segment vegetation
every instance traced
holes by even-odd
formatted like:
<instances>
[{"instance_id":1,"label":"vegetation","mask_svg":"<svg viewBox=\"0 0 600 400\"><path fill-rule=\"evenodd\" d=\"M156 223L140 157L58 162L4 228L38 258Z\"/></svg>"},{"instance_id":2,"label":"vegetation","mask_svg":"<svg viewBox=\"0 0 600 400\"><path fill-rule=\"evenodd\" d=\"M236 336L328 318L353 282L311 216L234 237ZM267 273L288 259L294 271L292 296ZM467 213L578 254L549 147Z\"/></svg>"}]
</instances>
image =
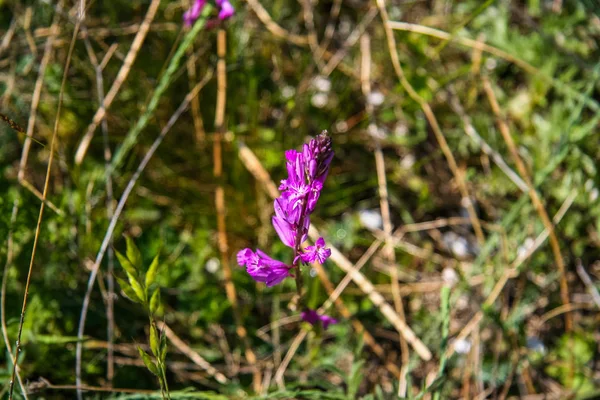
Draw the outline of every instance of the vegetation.
<instances>
[{"instance_id":1,"label":"vegetation","mask_svg":"<svg viewBox=\"0 0 600 400\"><path fill-rule=\"evenodd\" d=\"M55 399L82 398L143 399L147 398L412 399L596 398L599 394L600 225L598 124L600 119L600 9L594 0L462 1L259 0L231 1L236 15L222 22L212 1L191 28L181 18L192 2L157 0L68 1L0 0L0 211L1 321L4 349L0 356L1 397ZM256 282L235 262L238 250L259 247L276 259L292 261L270 223L279 180L286 177L284 150L299 147L324 129L329 131L335 155L312 222L333 252L327 263L304 269L304 303L339 320L325 331L301 321L293 278L271 288ZM13 379L13 356L18 353L18 379Z\"/></svg>"}]
</instances>

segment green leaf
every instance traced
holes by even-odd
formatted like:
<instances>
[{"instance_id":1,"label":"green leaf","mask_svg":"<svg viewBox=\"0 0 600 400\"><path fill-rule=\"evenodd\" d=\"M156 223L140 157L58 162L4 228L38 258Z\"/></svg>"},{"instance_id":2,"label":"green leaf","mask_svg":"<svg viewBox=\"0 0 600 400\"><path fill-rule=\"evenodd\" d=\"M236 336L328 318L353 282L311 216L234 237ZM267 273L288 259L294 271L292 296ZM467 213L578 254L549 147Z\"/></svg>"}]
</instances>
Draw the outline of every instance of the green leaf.
<instances>
[{"instance_id":1,"label":"green leaf","mask_svg":"<svg viewBox=\"0 0 600 400\"><path fill-rule=\"evenodd\" d=\"M155 357L159 357L160 353L159 350L159 339L157 330L156 326L153 322L150 327L150 347Z\"/></svg>"},{"instance_id":2,"label":"green leaf","mask_svg":"<svg viewBox=\"0 0 600 400\"><path fill-rule=\"evenodd\" d=\"M128 279L132 289L135 292L139 299L141 299L144 304L147 300L147 299L145 291L142 286L137 280L135 276L129 273L127 273Z\"/></svg>"},{"instance_id":3,"label":"green leaf","mask_svg":"<svg viewBox=\"0 0 600 400\"><path fill-rule=\"evenodd\" d=\"M348 387L347 391L349 399L355 399L360 385L364 377L364 376L361 370L364 363L362 360L357 362L353 363L350 374L348 378Z\"/></svg>"},{"instance_id":4,"label":"green leaf","mask_svg":"<svg viewBox=\"0 0 600 400\"><path fill-rule=\"evenodd\" d=\"M160 289L156 288L153 293L150 300L150 310L151 314L155 314L160 304Z\"/></svg>"},{"instance_id":5,"label":"green leaf","mask_svg":"<svg viewBox=\"0 0 600 400\"><path fill-rule=\"evenodd\" d=\"M115 253L121 265L125 270L126 272L135 276L137 273L137 271L133 264L131 263L127 257L126 257L121 253L117 251L115 251Z\"/></svg>"},{"instance_id":6,"label":"green leaf","mask_svg":"<svg viewBox=\"0 0 600 400\"><path fill-rule=\"evenodd\" d=\"M164 363L166 358L167 352L167 340L166 333L165 335L164 332L161 334L160 341L160 357L161 363L165 364Z\"/></svg>"},{"instance_id":7,"label":"green leaf","mask_svg":"<svg viewBox=\"0 0 600 400\"><path fill-rule=\"evenodd\" d=\"M116 276L115 276L122 290L129 299L137 303L143 303L142 299L139 298L136 293L128 283L128 282L123 279Z\"/></svg>"},{"instance_id":8,"label":"green leaf","mask_svg":"<svg viewBox=\"0 0 600 400\"><path fill-rule=\"evenodd\" d=\"M131 262L136 269L140 270L142 266L142 259L141 254L134 242L130 237L126 236L125 238L127 247L126 251L127 257Z\"/></svg>"},{"instance_id":9,"label":"green leaf","mask_svg":"<svg viewBox=\"0 0 600 400\"><path fill-rule=\"evenodd\" d=\"M145 279L145 283L146 287L150 287L155 280L159 265L159 255L157 254L153 260L151 264L146 273Z\"/></svg>"},{"instance_id":10,"label":"green leaf","mask_svg":"<svg viewBox=\"0 0 600 400\"><path fill-rule=\"evenodd\" d=\"M158 368L154 363L150 356L140 347L138 345L138 351L145 365L150 372L157 376L161 376L160 375Z\"/></svg>"}]
</instances>

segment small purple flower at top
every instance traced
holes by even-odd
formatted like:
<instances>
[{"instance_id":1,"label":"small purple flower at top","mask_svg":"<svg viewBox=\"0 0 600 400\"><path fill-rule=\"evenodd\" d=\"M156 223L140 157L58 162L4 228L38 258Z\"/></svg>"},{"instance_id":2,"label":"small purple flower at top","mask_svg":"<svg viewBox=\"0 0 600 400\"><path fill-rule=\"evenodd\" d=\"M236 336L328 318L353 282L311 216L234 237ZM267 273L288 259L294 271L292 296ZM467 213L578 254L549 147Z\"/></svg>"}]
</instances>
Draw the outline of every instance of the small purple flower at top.
<instances>
[{"instance_id":1,"label":"small purple flower at top","mask_svg":"<svg viewBox=\"0 0 600 400\"><path fill-rule=\"evenodd\" d=\"M308 246L305 248L305 252L300 254L302 261L306 263L318 261L320 264L324 264L327 258L329 258L331 254L331 250L329 248L325 248L325 240L321 237L315 242L315 246Z\"/></svg>"},{"instance_id":2,"label":"small purple flower at top","mask_svg":"<svg viewBox=\"0 0 600 400\"><path fill-rule=\"evenodd\" d=\"M301 319L309 323L313 326L320 322L324 330L327 330L328 326L332 324L336 324L338 321L330 316L324 315L319 315L315 310L307 309L301 313Z\"/></svg>"},{"instance_id":3,"label":"small purple flower at top","mask_svg":"<svg viewBox=\"0 0 600 400\"><path fill-rule=\"evenodd\" d=\"M207 0L194 0L192 7L184 13L183 19L186 26L191 26L200 16L206 4ZM216 0L216 4L219 10L218 18L223 21L231 17L235 12L235 10L231 3L227 0Z\"/></svg>"},{"instance_id":4,"label":"small purple flower at top","mask_svg":"<svg viewBox=\"0 0 600 400\"><path fill-rule=\"evenodd\" d=\"M237 257L238 264L241 266L245 266L248 273L256 282L264 282L269 287L273 286L281 282L287 277L292 276L290 272L290 267L282 262L271 258L259 249L254 252L251 249L247 248L238 252Z\"/></svg>"},{"instance_id":5,"label":"small purple flower at top","mask_svg":"<svg viewBox=\"0 0 600 400\"><path fill-rule=\"evenodd\" d=\"M195 0L194 3L190 9L184 13L183 19L186 26L191 26L199 17L206 4L206 0Z\"/></svg>"},{"instance_id":6,"label":"small purple flower at top","mask_svg":"<svg viewBox=\"0 0 600 400\"><path fill-rule=\"evenodd\" d=\"M235 13L235 9L234 8L228 0L216 0L216 4L220 9L218 16L219 19L224 20L225 20L231 17Z\"/></svg>"}]
</instances>

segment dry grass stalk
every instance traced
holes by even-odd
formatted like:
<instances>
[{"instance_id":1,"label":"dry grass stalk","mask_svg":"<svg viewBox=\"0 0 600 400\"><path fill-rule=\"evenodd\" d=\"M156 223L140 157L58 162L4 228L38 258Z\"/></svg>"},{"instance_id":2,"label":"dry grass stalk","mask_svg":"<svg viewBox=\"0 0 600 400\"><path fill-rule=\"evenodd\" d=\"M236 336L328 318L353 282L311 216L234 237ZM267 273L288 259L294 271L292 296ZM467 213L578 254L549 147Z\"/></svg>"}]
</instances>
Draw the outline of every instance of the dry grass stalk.
<instances>
[{"instance_id":1,"label":"dry grass stalk","mask_svg":"<svg viewBox=\"0 0 600 400\"><path fill-rule=\"evenodd\" d=\"M401 320L406 321L402 300L399 288L399 278L396 263L395 251L392 239L393 229L390 214L384 156L378 138L374 138L375 144L374 152L380 202L380 207L385 237L385 245L383 255L392 266L390 270L391 285L395 310L398 314ZM362 58L361 59L361 88L366 100L366 114L373 125L373 105L368 101L371 94L371 55L370 36L365 33L361 38L360 45ZM399 339L401 350L401 359L402 363L401 372L398 376L398 397L405 397L408 384L407 379L407 375L409 360L409 348L407 343L402 334L399 334Z\"/></svg>"},{"instance_id":2,"label":"dry grass stalk","mask_svg":"<svg viewBox=\"0 0 600 400\"><path fill-rule=\"evenodd\" d=\"M297 45L304 46L308 44L308 37L297 35L289 32L276 23L258 0L246 0L252 10L267 29L276 37L280 38Z\"/></svg>"},{"instance_id":3,"label":"dry grass stalk","mask_svg":"<svg viewBox=\"0 0 600 400\"><path fill-rule=\"evenodd\" d=\"M250 345L246 330L243 324L239 309L235 285L232 280L232 272L229 260L228 243L227 239L225 195L223 184L218 183L215 193L215 199L218 235L218 246L223 269L226 293L228 299L232 306L236 325L236 333L244 343L246 359L251 366L256 366L257 362L256 356ZM226 33L225 29L219 29L217 41L217 51L219 59L217 66L217 95L215 119L215 131L213 145L213 173L218 182L222 176L223 169L222 148L222 142L225 129L225 114L227 89L226 68ZM256 367L253 373L253 387L256 393L260 393L260 386L262 381L260 372Z\"/></svg>"},{"instance_id":4,"label":"dry grass stalk","mask_svg":"<svg viewBox=\"0 0 600 400\"><path fill-rule=\"evenodd\" d=\"M13 359L12 375L9 385L9 399L12 400L13 396L14 385L16 378L18 359L21 346L21 338L30 286L36 252L46 203L42 200L35 232L32 251L27 276L23 301L17 336L15 353ZM69 47L59 93L57 109L49 151L49 157L43 191L41 199L46 200L48 194L50 178L53 164L55 143L57 138L61 112L64 96L64 90L66 83L69 69L79 27L79 23L76 23L70 46Z\"/></svg>"},{"instance_id":5,"label":"dry grass stalk","mask_svg":"<svg viewBox=\"0 0 600 400\"><path fill-rule=\"evenodd\" d=\"M152 0L147 12L142 23L139 28L123 64L116 77L111 87L106 95L102 104L97 110L80 143L76 152L75 159L75 163L78 165L82 163L95 132L98 125L105 116L108 109L116 97L122 85L127 78L134 62L149 31L150 25L155 16L160 4L160 0Z\"/></svg>"},{"instance_id":6,"label":"dry grass stalk","mask_svg":"<svg viewBox=\"0 0 600 400\"><path fill-rule=\"evenodd\" d=\"M202 357L189 346L180 338L175 333L166 323L159 321L157 324L158 329L164 332L164 333L174 346L183 354L187 356L190 360L203 369L210 375L214 377L219 383L224 384L230 381L228 378L216 369Z\"/></svg>"}]
</instances>

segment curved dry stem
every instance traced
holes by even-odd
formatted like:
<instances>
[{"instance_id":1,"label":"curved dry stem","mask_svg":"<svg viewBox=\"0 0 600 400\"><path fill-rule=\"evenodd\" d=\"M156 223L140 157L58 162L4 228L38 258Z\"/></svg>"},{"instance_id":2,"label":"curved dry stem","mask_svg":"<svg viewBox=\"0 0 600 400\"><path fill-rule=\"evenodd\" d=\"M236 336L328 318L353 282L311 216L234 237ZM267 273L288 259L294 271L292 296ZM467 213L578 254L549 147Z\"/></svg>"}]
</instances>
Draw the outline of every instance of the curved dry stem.
<instances>
[{"instance_id":1,"label":"curved dry stem","mask_svg":"<svg viewBox=\"0 0 600 400\"><path fill-rule=\"evenodd\" d=\"M81 164L84 158L98 124L103 120L106 114L106 110L109 108L116 97L122 85L125 81L144 41L160 4L160 0L153 0L149 7L142 23L139 28L123 64L117 75L112 85L94 116L76 152L75 161L77 165Z\"/></svg>"},{"instance_id":2,"label":"curved dry stem","mask_svg":"<svg viewBox=\"0 0 600 400\"><path fill-rule=\"evenodd\" d=\"M12 348L8 334L6 320L6 294L9 268L12 263L13 255L13 228L17 217L19 206L19 199L18 197L14 200L7 241L7 257L3 272L2 283L0 295L0 321L4 342L11 359L14 359ZM21 377L17 368L16 376L20 386L21 392L25 399L27 399L26 390Z\"/></svg>"},{"instance_id":3,"label":"curved dry stem","mask_svg":"<svg viewBox=\"0 0 600 400\"><path fill-rule=\"evenodd\" d=\"M453 154L449 147L433 111L430 106L417 92L412 86L406 77L403 70L397 53L395 40L386 7L385 0L377 0L377 4L381 15L385 30L390 55L394 69L401 84L408 94L421 108L431 128L453 174L464 202L476 236L479 243L481 244L485 242L485 237L472 200L470 196L462 173L459 169Z\"/></svg>"},{"instance_id":4,"label":"curved dry stem","mask_svg":"<svg viewBox=\"0 0 600 400\"><path fill-rule=\"evenodd\" d=\"M9 400L13 398L14 383L17 371L18 357L20 352L21 338L29 291L35 257L46 202L42 200L40 208L38 219L35 231L33 246L27 277L17 337L15 353L13 359L13 365L11 378L9 388ZM58 131L61 111L64 95L64 90L66 82L79 27L79 21L75 25L74 31L69 48L63 75L59 94L57 110L51 142L49 151L50 151L43 192L42 199L46 200L48 192L51 171L54 158L54 148Z\"/></svg>"}]
</instances>

